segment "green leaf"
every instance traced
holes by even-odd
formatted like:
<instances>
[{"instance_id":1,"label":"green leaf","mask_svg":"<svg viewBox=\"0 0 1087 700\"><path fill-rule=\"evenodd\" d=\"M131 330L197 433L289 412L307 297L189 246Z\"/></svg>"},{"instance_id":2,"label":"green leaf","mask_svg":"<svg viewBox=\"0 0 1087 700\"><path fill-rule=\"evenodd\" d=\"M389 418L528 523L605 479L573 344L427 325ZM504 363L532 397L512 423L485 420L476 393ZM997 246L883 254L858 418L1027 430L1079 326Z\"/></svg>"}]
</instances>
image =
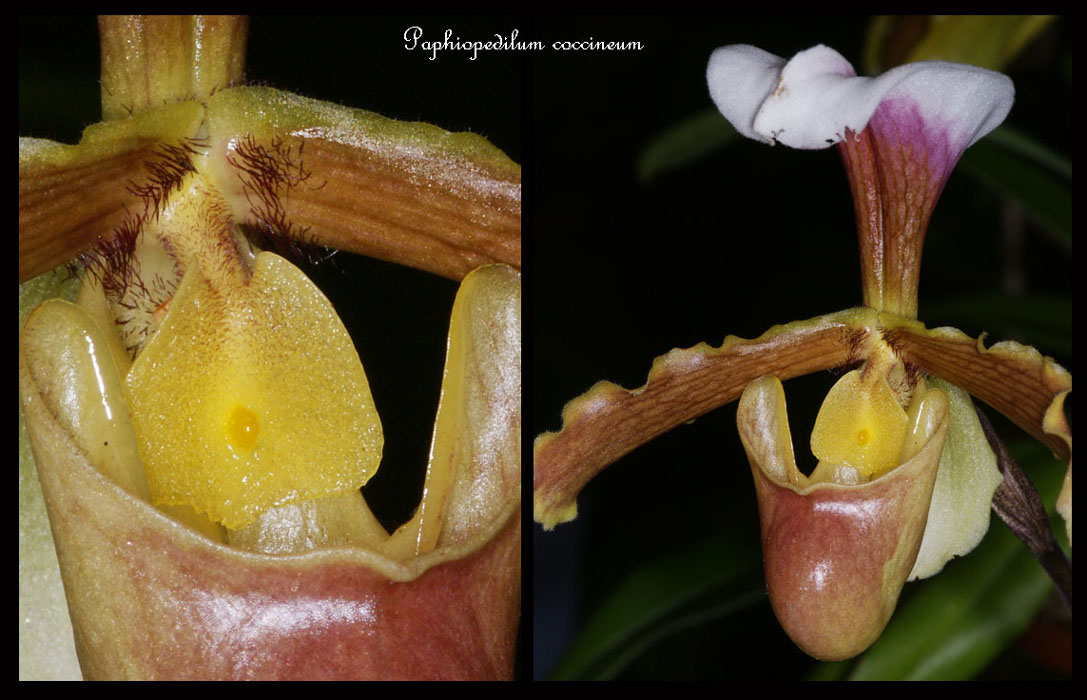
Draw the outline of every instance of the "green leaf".
<instances>
[{"instance_id":1,"label":"green leaf","mask_svg":"<svg viewBox=\"0 0 1087 700\"><path fill-rule=\"evenodd\" d=\"M860 658L850 677L855 680L873 680L970 679L987 667L1028 625L1052 588L1051 581L1029 552L1000 521L994 518L989 534L980 546L967 556L952 562L935 578L918 584L910 597L901 605L879 641ZM1034 444L1028 454L1015 446L1011 447L1039 488L1044 502L1053 506L1066 465L1038 451Z\"/></svg>"},{"instance_id":2,"label":"green leaf","mask_svg":"<svg viewBox=\"0 0 1087 700\"><path fill-rule=\"evenodd\" d=\"M711 108L688 117L670 127L650 141L637 158L637 172L639 180L644 184L663 174L689 165L721 149L739 139L739 135L718 110Z\"/></svg>"},{"instance_id":3,"label":"green leaf","mask_svg":"<svg viewBox=\"0 0 1087 700\"><path fill-rule=\"evenodd\" d=\"M1054 235L1056 239L1070 251L1072 244L1072 205L1071 180L1058 173L1065 171L1058 161L1056 172L1050 168L1057 156L1038 149L1025 148L1021 141L1012 145L998 137L997 139L983 139L967 150L960 161L960 166L971 175L1000 194L1019 203L1029 217Z\"/></svg>"},{"instance_id":4,"label":"green leaf","mask_svg":"<svg viewBox=\"0 0 1087 700\"><path fill-rule=\"evenodd\" d=\"M1019 55L1053 20L1052 16L1010 15L931 15L927 16L877 16L873 18L865 39L864 62L865 70L873 76L901 63L929 60L942 60L970 64L999 71Z\"/></svg>"},{"instance_id":5,"label":"green leaf","mask_svg":"<svg viewBox=\"0 0 1087 700\"><path fill-rule=\"evenodd\" d=\"M1054 295L1025 295L1013 297L1002 294L986 293L933 302L921 302L923 313L921 317L927 320L929 326L950 325L967 329L973 332L984 331L990 334L987 342L1012 339L1037 347L1043 354L1070 358L1072 354L1072 305L1069 297Z\"/></svg>"},{"instance_id":6,"label":"green leaf","mask_svg":"<svg viewBox=\"0 0 1087 700\"><path fill-rule=\"evenodd\" d=\"M1051 170L1056 174L1071 182L1072 178L1072 164L1070 158L1052 150L1031 136L1009 125L1003 125L985 137L994 144L998 144L1008 151L1036 164Z\"/></svg>"},{"instance_id":7,"label":"green leaf","mask_svg":"<svg viewBox=\"0 0 1087 700\"><path fill-rule=\"evenodd\" d=\"M595 610L552 673L552 679L609 679L615 676L633 660L661 640L678 632L730 614L765 599L758 554L725 538L710 538L687 550L650 562L634 573L611 593L607 600Z\"/></svg>"},{"instance_id":8,"label":"green leaf","mask_svg":"<svg viewBox=\"0 0 1087 700\"><path fill-rule=\"evenodd\" d=\"M1001 70L1024 50L1054 20L1053 16L1025 15L938 15L930 17L929 27L924 37L914 48L908 61L939 59L971 64L995 70Z\"/></svg>"}]
</instances>

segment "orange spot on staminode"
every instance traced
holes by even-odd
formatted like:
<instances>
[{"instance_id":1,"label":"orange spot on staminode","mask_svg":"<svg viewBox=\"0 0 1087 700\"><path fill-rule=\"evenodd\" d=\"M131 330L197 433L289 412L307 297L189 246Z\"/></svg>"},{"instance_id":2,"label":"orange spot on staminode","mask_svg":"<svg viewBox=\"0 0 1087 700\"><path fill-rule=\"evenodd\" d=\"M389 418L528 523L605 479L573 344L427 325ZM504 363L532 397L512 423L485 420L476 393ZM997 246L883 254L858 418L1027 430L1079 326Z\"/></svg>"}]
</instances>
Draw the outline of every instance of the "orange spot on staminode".
<instances>
[{"instance_id":1,"label":"orange spot on staminode","mask_svg":"<svg viewBox=\"0 0 1087 700\"><path fill-rule=\"evenodd\" d=\"M236 405L232 410L227 422L226 431L229 442L236 447L243 450L251 451L257 442L259 431L259 421L255 413L244 406Z\"/></svg>"}]
</instances>

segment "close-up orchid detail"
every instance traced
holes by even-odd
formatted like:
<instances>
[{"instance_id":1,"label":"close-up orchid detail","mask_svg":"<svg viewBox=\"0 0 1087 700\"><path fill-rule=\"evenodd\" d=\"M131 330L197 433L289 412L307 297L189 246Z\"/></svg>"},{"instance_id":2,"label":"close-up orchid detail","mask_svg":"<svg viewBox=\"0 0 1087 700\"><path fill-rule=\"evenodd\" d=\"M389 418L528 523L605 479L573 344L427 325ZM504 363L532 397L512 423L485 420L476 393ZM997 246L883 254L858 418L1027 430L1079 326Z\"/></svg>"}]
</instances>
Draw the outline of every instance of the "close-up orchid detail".
<instances>
[{"instance_id":1,"label":"close-up orchid detail","mask_svg":"<svg viewBox=\"0 0 1087 700\"><path fill-rule=\"evenodd\" d=\"M20 452L20 677L112 679L507 679L513 677L520 609L521 167L481 135L387 117L246 82L247 17L100 17L102 121L86 128L78 145L20 137ZM458 285L447 322L440 395L434 405L410 408L433 421L422 489L406 522L379 517L364 486L389 463L381 400L342 301L334 305L301 267L331 259L333 250L357 253L445 278ZM73 641L79 667L71 669L64 651ZM405 299L400 315L416 313Z\"/></svg>"},{"instance_id":2,"label":"close-up orchid detail","mask_svg":"<svg viewBox=\"0 0 1087 700\"><path fill-rule=\"evenodd\" d=\"M786 59L747 44L720 47L710 55L705 77L713 104L741 136L770 145L806 150L836 148L844 165L853 199L861 266L862 306L772 327L752 340L729 335L717 348L705 343L673 350L655 360L644 385L632 390L604 380L565 404L560 431L539 434L534 445L534 518L548 531L578 517L578 493L603 470L641 445L736 400L736 425L749 463L758 508L765 584L775 617L793 642L809 656L825 661L849 660L867 650L884 632L906 582L935 576L954 558L967 556L984 539L994 510L1044 564L1071 609L1071 575L1035 493L973 400L1003 415L1068 465L1056 505L1071 541L1071 435L1063 404L1071 389L1071 373L1038 350L1014 341L993 342L949 327L927 328L918 317L922 251L936 204L963 153L999 126L1013 108L1016 88L1005 74L960 63L924 61L903 64L872 78L860 76L839 52L819 44ZM831 369L839 375L820 406L809 437L814 469L797 468L807 451L794 444L782 381ZM1026 533L1041 528L1043 544Z\"/></svg>"}]
</instances>

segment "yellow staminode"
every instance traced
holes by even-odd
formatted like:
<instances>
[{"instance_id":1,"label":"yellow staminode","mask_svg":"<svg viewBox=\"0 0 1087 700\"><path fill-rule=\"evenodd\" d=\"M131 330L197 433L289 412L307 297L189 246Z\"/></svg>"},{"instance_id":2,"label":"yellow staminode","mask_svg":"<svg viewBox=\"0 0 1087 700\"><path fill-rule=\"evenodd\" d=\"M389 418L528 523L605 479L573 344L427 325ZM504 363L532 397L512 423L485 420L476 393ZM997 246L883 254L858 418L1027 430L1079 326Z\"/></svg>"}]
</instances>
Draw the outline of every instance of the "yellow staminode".
<instances>
[{"instance_id":1,"label":"yellow staminode","mask_svg":"<svg viewBox=\"0 0 1087 700\"><path fill-rule=\"evenodd\" d=\"M811 437L812 452L820 460L831 463L848 465L869 478L895 466L899 463L907 429L907 415L898 403L884 377L875 370L862 377L860 370L853 370L841 378L829 392L819 412Z\"/></svg>"},{"instance_id":2,"label":"yellow staminode","mask_svg":"<svg viewBox=\"0 0 1087 700\"><path fill-rule=\"evenodd\" d=\"M187 504L232 530L247 526L271 507L346 493L363 485L378 468L383 442L381 428L363 369L353 343L327 298L294 265L267 251L258 256L250 279L238 284L235 277L208 279L197 264L186 272L161 327L135 361L126 382L139 447L146 470L154 504Z\"/></svg>"}]
</instances>

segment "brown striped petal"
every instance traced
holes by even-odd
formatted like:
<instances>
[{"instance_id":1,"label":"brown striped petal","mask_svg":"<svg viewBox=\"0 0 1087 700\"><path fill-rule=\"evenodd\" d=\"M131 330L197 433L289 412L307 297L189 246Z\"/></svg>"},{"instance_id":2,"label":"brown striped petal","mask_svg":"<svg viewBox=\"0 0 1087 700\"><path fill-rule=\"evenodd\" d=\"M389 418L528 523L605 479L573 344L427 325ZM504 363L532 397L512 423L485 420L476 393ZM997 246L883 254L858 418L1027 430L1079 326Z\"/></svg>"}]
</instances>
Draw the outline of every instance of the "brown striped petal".
<instances>
[{"instance_id":1,"label":"brown striped petal","mask_svg":"<svg viewBox=\"0 0 1087 700\"><path fill-rule=\"evenodd\" d=\"M197 103L189 102L150 111L123 122L100 123L87 128L78 146L65 145L46 140L21 138L19 164L19 281L25 281L71 261L84 251L112 238L127 220L142 215L145 206L137 190L150 177L145 166L161 157L163 148L196 133L204 112Z\"/></svg>"},{"instance_id":2,"label":"brown striped petal","mask_svg":"<svg viewBox=\"0 0 1087 700\"><path fill-rule=\"evenodd\" d=\"M238 88L222 90L204 103L185 101L150 109L128 119L97 124L87 129L78 147L34 139L20 140L20 281L67 263L89 248L111 241L125 225L135 230L157 214L158 199L180 184L180 174L197 171L199 155L210 144L210 169L230 204L235 220L259 229L399 263L458 280L483 264L504 263L520 270L520 167L480 136L469 133L454 134L428 124L403 122L267 88Z\"/></svg>"},{"instance_id":3,"label":"brown striped petal","mask_svg":"<svg viewBox=\"0 0 1087 700\"><path fill-rule=\"evenodd\" d=\"M363 110L351 109L266 88L239 88L219 92L208 103L214 167L222 174L218 179L240 222L278 227L282 232L329 246L396 262L455 279L484 264L499 262L520 269L520 167L480 136L469 133L453 134L428 124L394 121Z\"/></svg>"},{"instance_id":4,"label":"brown striped petal","mask_svg":"<svg viewBox=\"0 0 1087 700\"><path fill-rule=\"evenodd\" d=\"M982 338L974 339L953 328L926 329L919 323L885 316L880 318L885 328L884 338L906 363L920 368L960 387L1006 416L1021 428L1051 449L1058 457L1069 461L1068 473L1058 503L1071 540L1071 475L1072 437L1063 409L1064 398L1072 390L1072 376L1067 370L1033 348L1011 341L1004 341L985 349Z\"/></svg>"},{"instance_id":5,"label":"brown striped petal","mask_svg":"<svg viewBox=\"0 0 1087 700\"><path fill-rule=\"evenodd\" d=\"M758 338L749 340L730 336L716 349L704 343L688 349L675 349L654 361L646 385L631 391L608 382L601 382L564 406L562 431L538 435L534 445L534 518L548 529L576 517L576 497L585 484L601 470L635 448L681 424L737 399L747 384L766 373L786 379L849 363L865 355L865 344L876 337L876 313L870 309L853 309L772 328Z\"/></svg>"}]
</instances>

